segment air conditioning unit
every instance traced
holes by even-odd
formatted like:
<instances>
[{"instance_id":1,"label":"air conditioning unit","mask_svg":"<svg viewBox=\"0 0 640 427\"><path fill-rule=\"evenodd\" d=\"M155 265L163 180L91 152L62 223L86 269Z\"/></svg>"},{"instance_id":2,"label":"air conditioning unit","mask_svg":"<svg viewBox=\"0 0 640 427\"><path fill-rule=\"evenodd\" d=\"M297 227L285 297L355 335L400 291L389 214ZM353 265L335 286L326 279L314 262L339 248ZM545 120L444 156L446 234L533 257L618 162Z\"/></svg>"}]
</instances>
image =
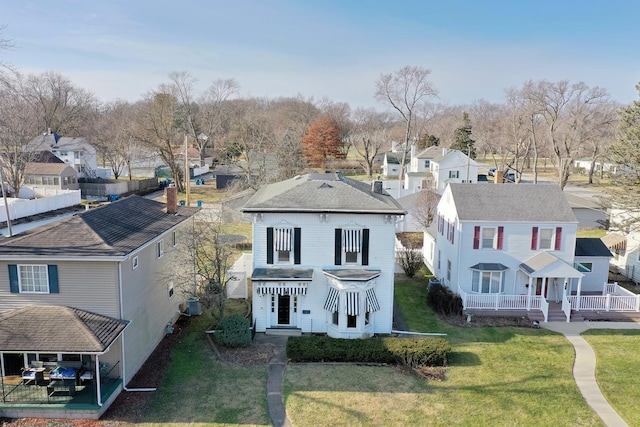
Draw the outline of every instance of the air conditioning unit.
<instances>
[{"instance_id":1,"label":"air conditioning unit","mask_svg":"<svg viewBox=\"0 0 640 427\"><path fill-rule=\"evenodd\" d=\"M198 298L191 298L187 300L188 307L188 314L192 316L201 315L201 306Z\"/></svg>"}]
</instances>

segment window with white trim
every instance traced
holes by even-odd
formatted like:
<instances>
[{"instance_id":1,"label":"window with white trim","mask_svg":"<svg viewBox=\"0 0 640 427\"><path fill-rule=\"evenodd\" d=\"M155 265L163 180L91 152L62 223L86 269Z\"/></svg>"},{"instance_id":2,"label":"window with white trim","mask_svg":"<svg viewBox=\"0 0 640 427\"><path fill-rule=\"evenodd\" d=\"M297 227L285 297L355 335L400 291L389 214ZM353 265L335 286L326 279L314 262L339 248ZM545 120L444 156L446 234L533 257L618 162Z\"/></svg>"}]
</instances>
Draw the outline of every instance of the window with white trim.
<instances>
[{"instance_id":1,"label":"window with white trim","mask_svg":"<svg viewBox=\"0 0 640 427\"><path fill-rule=\"evenodd\" d=\"M285 264L290 264L294 262L291 257L292 251L292 247L293 235L294 233L293 228L273 228L274 238L274 245L275 259L276 263Z\"/></svg>"},{"instance_id":2,"label":"window with white trim","mask_svg":"<svg viewBox=\"0 0 640 427\"><path fill-rule=\"evenodd\" d=\"M451 276L452 264L450 260L447 260L447 281L451 282Z\"/></svg>"},{"instance_id":3,"label":"window with white trim","mask_svg":"<svg viewBox=\"0 0 640 427\"><path fill-rule=\"evenodd\" d=\"M496 247L495 242L497 233L496 232L496 228L484 227L482 230L482 234L481 245L482 249L492 249Z\"/></svg>"},{"instance_id":4,"label":"window with white trim","mask_svg":"<svg viewBox=\"0 0 640 427\"><path fill-rule=\"evenodd\" d=\"M505 278L504 271L487 271L473 270L472 277L472 292L481 293L499 293L504 292Z\"/></svg>"},{"instance_id":5,"label":"window with white trim","mask_svg":"<svg viewBox=\"0 0 640 427\"><path fill-rule=\"evenodd\" d=\"M362 245L362 229L342 229L342 242L343 256L346 264L360 264L360 257Z\"/></svg>"},{"instance_id":6,"label":"window with white trim","mask_svg":"<svg viewBox=\"0 0 640 427\"><path fill-rule=\"evenodd\" d=\"M174 294L174 285L173 281L169 281L168 286L168 297L171 298Z\"/></svg>"},{"instance_id":7,"label":"window with white trim","mask_svg":"<svg viewBox=\"0 0 640 427\"><path fill-rule=\"evenodd\" d=\"M177 231L173 231L172 236L172 246L176 246L178 242L177 233Z\"/></svg>"},{"instance_id":8,"label":"window with white trim","mask_svg":"<svg viewBox=\"0 0 640 427\"><path fill-rule=\"evenodd\" d=\"M163 256L164 252L164 243L163 239L162 239L157 242L157 258L159 259Z\"/></svg>"},{"instance_id":9,"label":"window with white trim","mask_svg":"<svg viewBox=\"0 0 640 427\"><path fill-rule=\"evenodd\" d=\"M539 244L538 248L542 250L547 250L552 249L553 238L554 234L554 228L539 228Z\"/></svg>"},{"instance_id":10,"label":"window with white trim","mask_svg":"<svg viewBox=\"0 0 640 427\"><path fill-rule=\"evenodd\" d=\"M19 284L20 293L49 293L49 285L47 265L18 265L19 275L18 274Z\"/></svg>"},{"instance_id":11,"label":"window with white trim","mask_svg":"<svg viewBox=\"0 0 640 427\"><path fill-rule=\"evenodd\" d=\"M139 259L138 256L134 256L132 259L132 269L134 269L134 270L138 267L139 263Z\"/></svg>"}]
</instances>

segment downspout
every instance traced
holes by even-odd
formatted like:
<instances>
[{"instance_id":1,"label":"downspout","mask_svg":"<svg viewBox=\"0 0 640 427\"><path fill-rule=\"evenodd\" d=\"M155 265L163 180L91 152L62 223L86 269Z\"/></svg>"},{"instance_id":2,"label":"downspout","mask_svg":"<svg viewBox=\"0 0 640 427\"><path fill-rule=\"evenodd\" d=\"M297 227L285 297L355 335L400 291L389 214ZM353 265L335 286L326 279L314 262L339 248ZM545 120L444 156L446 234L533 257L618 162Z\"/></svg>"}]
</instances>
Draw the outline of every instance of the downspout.
<instances>
[{"instance_id":1,"label":"downspout","mask_svg":"<svg viewBox=\"0 0 640 427\"><path fill-rule=\"evenodd\" d=\"M130 392L135 392L156 391L156 388L127 388L126 385L127 384L126 377L125 347L125 346L125 329L121 336L121 350L122 368L122 372L123 390ZM119 289L120 311L120 319L123 319L123 310L122 275L121 262L118 263L119 283Z\"/></svg>"}]
</instances>

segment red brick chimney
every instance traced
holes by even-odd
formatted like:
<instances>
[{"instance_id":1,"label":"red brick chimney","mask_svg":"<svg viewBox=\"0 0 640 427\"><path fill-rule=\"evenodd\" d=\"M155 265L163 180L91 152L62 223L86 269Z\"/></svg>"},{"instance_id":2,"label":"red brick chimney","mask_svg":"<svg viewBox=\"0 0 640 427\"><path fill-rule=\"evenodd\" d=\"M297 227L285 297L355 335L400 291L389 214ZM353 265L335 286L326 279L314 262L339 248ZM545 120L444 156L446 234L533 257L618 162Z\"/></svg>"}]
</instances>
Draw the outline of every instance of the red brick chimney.
<instances>
[{"instance_id":1,"label":"red brick chimney","mask_svg":"<svg viewBox=\"0 0 640 427\"><path fill-rule=\"evenodd\" d=\"M167 208L167 213L172 214L177 214L177 187L173 186L169 186L165 188L165 193Z\"/></svg>"}]
</instances>

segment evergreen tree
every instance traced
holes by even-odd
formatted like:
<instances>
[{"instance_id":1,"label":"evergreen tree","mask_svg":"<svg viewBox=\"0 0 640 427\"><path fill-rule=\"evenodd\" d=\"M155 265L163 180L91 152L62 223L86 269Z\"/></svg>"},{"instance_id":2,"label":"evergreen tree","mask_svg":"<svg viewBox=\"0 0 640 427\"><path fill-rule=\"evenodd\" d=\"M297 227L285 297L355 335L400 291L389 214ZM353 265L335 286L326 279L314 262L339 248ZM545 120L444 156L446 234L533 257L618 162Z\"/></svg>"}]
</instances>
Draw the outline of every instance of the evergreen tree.
<instances>
[{"instance_id":1,"label":"evergreen tree","mask_svg":"<svg viewBox=\"0 0 640 427\"><path fill-rule=\"evenodd\" d=\"M467 112L463 112L463 125L455 130L454 135L454 141L450 148L458 150L468 155L472 159L476 159L475 141L472 137L472 126Z\"/></svg>"}]
</instances>

